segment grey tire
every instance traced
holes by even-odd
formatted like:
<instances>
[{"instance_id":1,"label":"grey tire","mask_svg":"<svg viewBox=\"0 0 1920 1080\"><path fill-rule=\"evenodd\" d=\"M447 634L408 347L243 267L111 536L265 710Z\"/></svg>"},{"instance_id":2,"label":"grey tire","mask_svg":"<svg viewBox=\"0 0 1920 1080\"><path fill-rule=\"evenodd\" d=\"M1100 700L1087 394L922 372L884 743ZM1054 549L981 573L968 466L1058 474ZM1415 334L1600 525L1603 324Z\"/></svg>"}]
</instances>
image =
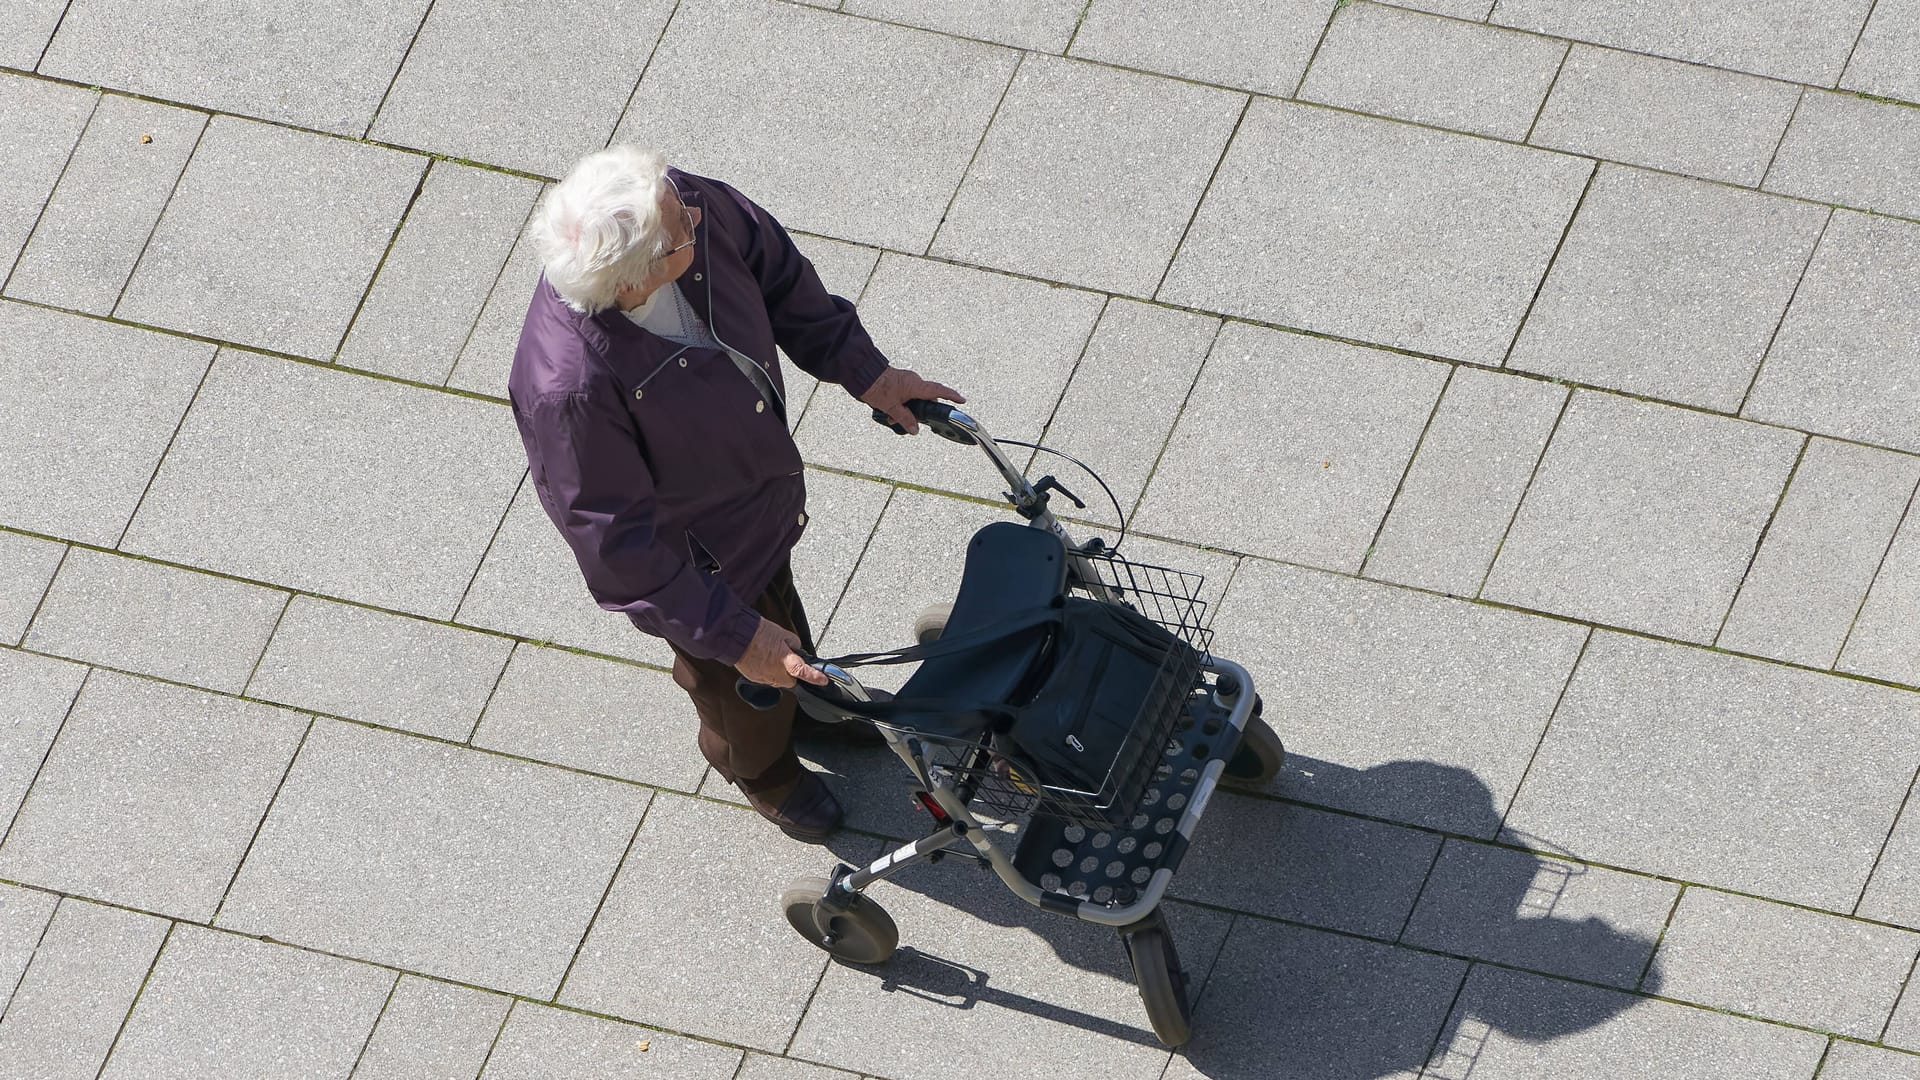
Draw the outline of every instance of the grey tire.
<instances>
[{"instance_id":1,"label":"grey tire","mask_svg":"<svg viewBox=\"0 0 1920 1080\"><path fill-rule=\"evenodd\" d=\"M781 907L790 926L808 940L842 962L865 965L881 964L892 957L898 946L898 930L890 915L877 903L863 894L853 894L838 910L822 911L821 903L832 883L826 876L810 875L795 879L781 895Z\"/></svg>"}]
</instances>

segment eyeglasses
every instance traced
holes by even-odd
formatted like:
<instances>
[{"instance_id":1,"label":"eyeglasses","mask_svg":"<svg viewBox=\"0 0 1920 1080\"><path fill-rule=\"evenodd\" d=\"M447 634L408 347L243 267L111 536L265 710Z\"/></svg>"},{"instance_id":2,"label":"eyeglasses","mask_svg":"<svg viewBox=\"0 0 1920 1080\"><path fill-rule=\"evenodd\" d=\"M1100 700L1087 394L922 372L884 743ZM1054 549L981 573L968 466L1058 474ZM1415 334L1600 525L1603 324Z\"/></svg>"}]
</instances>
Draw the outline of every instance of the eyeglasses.
<instances>
[{"instance_id":1,"label":"eyeglasses","mask_svg":"<svg viewBox=\"0 0 1920 1080\"><path fill-rule=\"evenodd\" d=\"M686 248L694 246L696 239L695 229L696 221L694 210L683 203L680 207L685 228L686 240L669 249L663 257L671 256Z\"/></svg>"}]
</instances>

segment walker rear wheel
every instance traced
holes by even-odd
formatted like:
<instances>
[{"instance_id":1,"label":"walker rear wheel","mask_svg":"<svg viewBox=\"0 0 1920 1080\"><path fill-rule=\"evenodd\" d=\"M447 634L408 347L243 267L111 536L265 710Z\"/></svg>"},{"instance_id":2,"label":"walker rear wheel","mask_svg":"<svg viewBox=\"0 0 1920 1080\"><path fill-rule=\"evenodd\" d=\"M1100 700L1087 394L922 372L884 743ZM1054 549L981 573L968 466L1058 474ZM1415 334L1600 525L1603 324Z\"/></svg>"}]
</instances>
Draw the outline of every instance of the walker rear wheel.
<instances>
[{"instance_id":1,"label":"walker rear wheel","mask_svg":"<svg viewBox=\"0 0 1920 1080\"><path fill-rule=\"evenodd\" d=\"M1261 717L1260 705L1257 698L1254 711L1245 728L1240 745L1225 766L1221 775L1221 782L1238 787L1262 788L1280 774L1286 755L1280 737Z\"/></svg>"},{"instance_id":2,"label":"walker rear wheel","mask_svg":"<svg viewBox=\"0 0 1920 1080\"><path fill-rule=\"evenodd\" d=\"M890 915L875 901L863 894L849 894L830 910L822 902L833 884L826 876L810 875L795 879L781 895L781 905L788 922L796 932L840 961L853 964L872 965L883 963L892 957L898 945L898 930Z\"/></svg>"},{"instance_id":3,"label":"walker rear wheel","mask_svg":"<svg viewBox=\"0 0 1920 1080\"><path fill-rule=\"evenodd\" d=\"M917 644L927 644L938 639L951 615L953 607L951 603L933 605L924 610L916 619L913 626L914 637Z\"/></svg>"},{"instance_id":4,"label":"walker rear wheel","mask_svg":"<svg viewBox=\"0 0 1920 1080\"><path fill-rule=\"evenodd\" d=\"M1186 976L1180 965L1170 931L1157 913L1136 929L1122 931L1137 986L1156 1037L1168 1047L1180 1047L1191 1038L1191 1015Z\"/></svg>"}]
</instances>

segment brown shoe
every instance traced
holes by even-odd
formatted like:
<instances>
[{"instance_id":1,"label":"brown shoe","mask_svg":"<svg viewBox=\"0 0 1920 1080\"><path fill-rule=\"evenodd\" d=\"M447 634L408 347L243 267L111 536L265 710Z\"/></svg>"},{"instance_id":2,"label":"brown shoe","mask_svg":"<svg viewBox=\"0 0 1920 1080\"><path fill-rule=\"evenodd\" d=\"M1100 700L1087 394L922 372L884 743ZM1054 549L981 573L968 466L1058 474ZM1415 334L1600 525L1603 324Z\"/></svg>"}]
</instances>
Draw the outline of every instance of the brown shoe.
<instances>
[{"instance_id":1,"label":"brown shoe","mask_svg":"<svg viewBox=\"0 0 1920 1080\"><path fill-rule=\"evenodd\" d=\"M810 842L824 841L839 829L844 819L842 808L819 775L804 769L796 781L764 792L745 794L751 807L793 838Z\"/></svg>"},{"instance_id":2,"label":"brown shoe","mask_svg":"<svg viewBox=\"0 0 1920 1080\"><path fill-rule=\"evenodd\" d=\"M795 740L820 745L837 745L855 747L872 747L885 745L886 739L872 723L863 720L851 719L836 723L819 721L800 711L794 718L793 732Z\"/></svg>"}]
</instances>

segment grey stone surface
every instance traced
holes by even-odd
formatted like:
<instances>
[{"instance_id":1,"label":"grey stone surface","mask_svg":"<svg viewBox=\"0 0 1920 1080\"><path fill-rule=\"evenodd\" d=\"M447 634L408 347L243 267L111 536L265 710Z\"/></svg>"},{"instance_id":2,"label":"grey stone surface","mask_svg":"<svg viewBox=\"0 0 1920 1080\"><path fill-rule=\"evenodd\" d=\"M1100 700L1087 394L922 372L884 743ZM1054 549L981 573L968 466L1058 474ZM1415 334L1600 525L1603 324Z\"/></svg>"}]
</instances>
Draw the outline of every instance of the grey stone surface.
<instances>
[{"instance_id":1,"label":"grey stone surface","mask_svg":"<svg viewBox=\"0 0 1920 1080\"><path fill-rule=\"evenodd\" d=\"M316 724L300 763L290 774L219 916L222 927L393 964L408 970L537 997L552 995L650 798L645 790L324 719Z\"/></svg>"},{"instance_id":2,"label":"grey stone surface","mask_svg":"<svg viewBox=\"0 0 1920 1080\"><path fill-rule=\"evenodd\" d=\"M1544 383L1463 367L1455 369L1363 568L1366 577L1469 597L1476 595L1569 395L1566 389Z\"/></svg>"},{"instance_id":3,"label":"grey stone surface","mask_svg":"<svg viewBox=\"0 0 1920 1080\"><path fill-rule=\"evenodd\" d=\"M1878 862L1854 912L1863 917L1877 919L1920 930L1920 804L1916 804L1910 792L1907 806L1887 838ZM1913 1003L1903 1011L1911 1017L1915 1029L1912 1039L1903 1045L1920 1051L1920 992L1907 994Z\"/></svg>"},{"instance_id":4,"label":"grey stone surface","mask_svg":"<svg viewBox=\"0 0 1920 1080\"><path fill-rule=\"evenodd\" d=\"M615 139L656 144L678 165L726 180L792 227L905 251L924 252L1014 70L1016 54L1008 49L762 0L688 0L680 5L629 107Z\"/></svg>"},{"instance_id":5,"label":"grey stone surface","mask_svg":"<svg viewBox=\"0 0 1920 1080\"><path fill-rule=\"evenodd\" d=\"M1436 835L1345 815L1234 794L1216 794L1196 832L1193 848L1171 887L1174 895L1184 899L1375 938L1396 939L1410 912L1442 842Z\"/></svg>"},{"instance_id":6,"label":"grey stone surface","mask_svg":"<svg viewBox=\"0 0 1920 1080\"><path fill-rule=\"evenodd\" d=\"M1912 420L1920 411L1920 379L1913 366L1898 359L1920 333L1920 226L1843 211L1834 214L1742 413L1750 417L1920 453L1920 434Z\"/></svg>"},{"instance_id":7,"label":"grey stone surface","mask_svg":"<svg viewBox=\"0 0 1920 1080\"><path fill-rule=\"evenodd\" d=\"M222 351L126 534L125 551L436 618L452 616L524 470L524 452L504 408L349 373L244 352Z\"/></svg>"},{"instance_id":8,"label":"grey stone surface","mask_svg":"<svg viewBox=\"0 0 1920 1080\"><path fill-rule=\"evenodd\" d=\"M1835 664L1867 594L1920 479L1920 458L1816 437L1809 444L1716 642L1721 647L1826 669ZM1876 644L1875 624L1869 622L1859 640L1864 654ZM1904 612L1883 626L1894 629L1908 621Z\"/></svg>"},{"instance_id":9,"label":"grey stone surface","mask_svg":"<svg viewBox=\"0 0 1920 1080\"><path fill-rule=\"evenodd\" d=\"M10 270L25 243L101 95L96 92L0 72L0 157L10 166L0 173L0 267Z\"/></svg>"},{"instance_id":10,"label":"grey stone surface","mask_svg":"<svg viewBox=\"0 0 1920 1080\"><path fill-rule=\"evenodd\" d=\"M1424 1077L1435 1080L1513 1080L1549 1076L1559 1080L1599 1080L1629 1075L1648 1080L1804 1080L1812 1076L1826 1045L1825 1036L1527 973L1480 965L1472 969Z\"/></svg>"},{"instance_id":11,"label":"grey stone surface","mask_svg":"<svg viewBox=\"0 0 1920 1080\"><path fill-rule=\"evenodd\" d=\"M1294 927L1238 919L1207 988L1196 1003L1195 1040L1175 1054L1166 1075L1169 1080L1252 1080L1323 1080L1336 1077L1399 1080L1416 1076L1468 967L1461 961Z\"/></svg>"},{"instance_id":12,"label":"grey stone surface","mask_svg":"<svg viewBox=\"0 0 1920 1080\"><path fill-rule=\"evenodd\" d=\"M620 778L690 792L696 788L707 765L696 745L698 722L690 702L667 674L622 663L522 644L517 647L471 740L476 746Z\"/></svg>"},{"instance_id":13,"label":"grey stone surface","mask_svg":"<svg viewBox=\"0 0 1920 1080\"><path fill-rule=\"evenodd\" d=\"M76 549L67 556L25 641L27 648L234 694L242 692L288 599L286 593L209 575L87 549Z\"/></svg>"},{"instance_id":14,"label":"grey stone surface","mask_svg":"<svg viewBox=\"0 0 1920 1080\"><path fill-rule=\"evenodd\" d=\"M778 1053L786 1047L810 1001L828 958L789 927L776 909L780 890L795 877L830 870L829 854L786 837L753 812L741 808L662 795L651 808L557 1001L601 1014L633 1018L676 1031ZM851 837L836 843L836 854L860 866L879 854L878 843Z\"/></svg>"},{"instance_id":15,"label":"grey stone surface","mask_svg":"<svg viewBox=\"0 0 1920 1080\"><path fill-rule=\"evenodd\" d=\"M163 919L68 898L57 909L31 965L0 1020L0 1056L13 1075L41 1080L95 1080L110 1047L159 950L170 925Z\"/></svg>"},{"instance_id":16,"label":"grey stone surface","mask_svg":"<svg viewBox=\"0 0 1920 1080\"><path fill-rule=\"evenodd\" d=\"M1836 1040L1819 1074L1822 1080L1920 1080L1920 1057Z\"/></svg>"},{"instance_id":17,"label":"grey stone surface","mask_svg":"<svg viewBox=\"0 0 1920 1080\"><path fill-rule=\"evenodd\" d=\"M339 363L432 384L443 384L452 371L533 204L540 185L530 180L441 160L434 163L341 348Z\"/></svg>"},{"instance_id":18,"label":"grey stone surface","mask_svg":"<svg viewBox=\"0 0 1920 1080\"><path fill-rule=\"evenodd\" d=\"M95 672L77 701L0 851L0 876L148 911L197 920L211 919L304 734L307 718L275 708L106 672Z\"/></svg>"},{"instance_id":19,"label":"grey stone surface","mask_svg":"<svg viewBox=\"0 0 1920 1080\"><path fill-rule=\"evenodd\" d=\"M538 1005L518 1003L511 1013L480 1080L578 1080L585 1077L616 1077L643 1076L660 1080L727 1080L735 1075L743 1053L739 1050L666 1034L655 1030Z\"/></svg>"},{"instance_id":20,"label":"grey stone surface","mask_svg":"<svg viewBox=\"0 0 1920 1080\"><path fill-rule=\"evenodd\" d=\"M1512 849L1447 840L1401 939L1407 944L1632 990L1637 987L1679 893L1678 884ZM1657 974L1646 990L1659 993L1664 985Z\"/></svg>"},{"instance_id":21,"label":"grey stone surface","mask_svg":"<svg viewBox=\"0 0 1920 1080\"><path fill-rule=\"evenodd\" d=\"M295 597L278 625L247 691L250 697L462 742L471 732L506 663L513 643L501 638L304 596Z\"/></svg>"},{"instance_id":22,"label":"grey stone surface","mask_svg":"<svg viewBox=\"0 0 1920 1080\"><path fill-rule=\"evenodd\" d=\"M355 1080L464 1080L477 1075L505 1020L511 1001L507 997L403 974L354 1072Z\"/></svg>"},{"instance_id":23,"label":"grey stone surface","mask_svg":"<svg viewBox=\"0 0 1920 1080\"><path fill-rule=\"evenodd\" d=\"M512 360L530 303L542 271L537 252L523 228L459 352L451 372L445 376L446 386L505 399Z\"/></svg>"},{"instance_id":24,"label":"grey stone surface","mask_svg":"<svg viewBox=\"0 0 1920 1080\"><path fill-rule=\"evenodd\" d=\"M795 584L812 630L817 634L828 624L878 523L882 511L893 496L893 489L886 485L814 469L806 475L808 525L790 558Z\"/></svg>"},{"instance_id":25,"label":"grey stone surface","mask_svg":"<svg viewBox=\"0 0 1920 1080\"><path fill-rule=\"evenodd\" d=\"M1738 411L1828 216L1821 208L1701 182L1603 164L1507 363L1510 367L1726 412Z\"/></svg>"},{"instance_id":26,"label":"grey stone surface","mask_svg":"<svg viewBox=\"0 0 1920 1080\"><path fill-rule=\"evenodd\" d=\"M346 1080L394 983L394 974L371 966L181 924L175 928L101 1078L109 1080Z\"/></svg>"},{"instance_id":27,"label":"grey stone surface","mask_svg":"<svg viewBox=\"0 0 1920 1080\"><path fill-rule=\"evenodd\" d=\"M1361 1L1338 10L1300 90L1300 99L1516 141L1525 139L1567 52L1567 45L1554 40L1461 21L1431 17L1395 7Z\"/></svg>"},{"instance_id":28,"label":"grey stone surface","mask_svg":"<svg viewBox=\"0 0 1920 1080\"><path fill-rule=\"evenodd\" d=\"M1587 632L1582 627L1304 569L1251 562L1239 570L1215 621L1215 650L1248 668L1263 691L1267 719L1297 757L1277 782L1277 791L1306 801L1469 835L1492 838L1554 708Z\"/></svg>"},{"instance_id":29,"label":"grey stone surface","mask_svg":"<svg viewBox=\"0 0 1920 1080\"><path fill-rule=\"evenodd\" d=\"M1919 934L1699 888L1686 891L1657 953L1663 996L1863 1039L1878 1040L1920 950Z\"/></svg>"},{"instance_id":30,"label":"grey stone surface","mask_svg":"<svg viewBox=\"0 0 1920 1080\"><path fill-rule=\"evenodd\" d=\"M1072 55L1280 96L1291 96L1326 26L1329 6L1309 0L1092 0L1069 51Z\"/></svg>"},{"instance_id":31,"label":"grey stone surface","mask_svg":"<svg viewBox=\"0 0 1920 1080\"><path fill-rule=\"evenodd\" d=\"M1497 364L1506 352L1592 169L1591 163L1562 155L1299 105L1261 100L1250 108L1157 297L1169 302L1480 363Z\"/></svg>"},{"instance_id":32,"label":"grey stone surface","mask_svg":"<svg viewBox=\"0 0 1920 1080\"><path fill-rule=\"evenodd\" d=\"M963 573L966 544L980 527L997 520L1019 520L1008 510L901 488L887 506L830 624L815 628L823 653L834 654L883 650L911 644L914 619L929 606L953 602ZM905 678L908 668L871 669L876 685L892 688Z\"/></svg>"},{"instance_id":33,"label":"grey stone surface","mask_svg":"<svg viewBox=\"0 0 1920 1080\"><path fill-rule=\"evenodd\" d=\"M1232 324L1216 340L1139 508L1137 525L1150 533L1350 572L1358 571L1445 383L1445 365L1322 339Z\"/></svg>"},{"instance_id":34,"label":"grey stone surface","mask_svg":"<svg viewBox=\"0 0 1920 1080\"><path fill-rule=\"evenodd\" d=\"M13 645L19 643L26 631L28 624L44 597L58 566L67 551L66 545L16 533L0 532L0 644Z\"/></svg>"},{"instance_id":35,"label":"grey stone surface","mask_svg":"<svg viewBox=\"0 0 1920 1080\"><path fill-rule=\"evenodd\" d=\"M0 6L0 22L9 28L9 38L0 44L0 66L29 71L35 67L67 6L67 0L8 0Z\"/></svg>"},{"instance_id":36,"label":"grey stone surface","mask_svg":"<svg viewBox=\"0 0 1920 1080\"><path fill-rule=\"evenodd\" d=\"M1078 61L1034 56L1023 61L933 242L931 254L970 263L1016 268L1033 276L1140 297L1150 296L1157 288L1247 99L1244 95ZM1034 178L1046 177L1047 197L1035 199Z\"/></svg>"},{"instance_id":37,"label":"grey stone surface","mask_svg":"<svg viewBox=\"0 0 1920 1080\"><path fill-rule=\"evenodd\" d=\"M623 614L601 610L591 598L571 550L542 509L532 485L522 485L460 605L456 618L461 623L550 643L670 667L673 657L664 641L641 632Z\"/></svg>"},{"instance_id":38,"label":"grey stone surface","mask_svg":"<svg viewBox=\"0 0 1920 1080\"><path fill-rule=\"evenodd\" d=\"M1920 112L1910 106L1866 100L1849 94L1808 90L1766 176L1765 189L1855 208L1909 217L1920 217Z\"/></svg>"},{"instance_id":39,"label":"grey stone surface","mask_svg":"<svg viewBox=\"0 0 1920 1080\"><path fill-rule=\"evenodd\" d=\"M995 436L1037 441L1092 331L1103 302L1098 294L1063 288L989 272L889 254L881 259L860 306L863 322L892 363L959 390L968 400L968 410ZM869 407L828 394L827 408L811 408L795 434L800 448L811 463L998 500L1006 485L983 454L932 436L899 437L871 421Z\"/></svg>"},{"instance_id":40,"label":"grey stone surface","mask_svg":"<svg viewBox=\"0 0 1920 1080\"><path fill-rule=\"evenodd\" d=\"M1083 0L954 0L934 6L911 0L850 0L841 7L847 12L1041 52L1059 53L1067 47L1085 7Z\"/></svg>"},{"instance_id":41,"label":"grey stone surface","mask_svg":"<svg viewBox=\"0 0 1920 1080\"><path fill-rule=\"evenodd\" d=\"M1752 186L1760 183L1801 92L1792 84L1626 52L1574 44L1529 140L1534 144L1617 161Z\"/></svg>"},{"instance_id":42,"label":"grey stone surface","mask_svg":"<svg viewBox=\"0 0 1920 1080\"><path fill-rule=\"evenodd\" d=\"M209 117L205 114L116 95L104 95L7 283L7 295L102 316L111 313Z\"/></svg>"},{"instance_id":43,"label":"grey stone surface","mask_svg":"<svg viewBox=\"0 0 1920 1080\"><path fill-rule=\"evenodd\" d=\"M912 867L870 890L903 930L902 950L882 969L830 964L789 1052L799 1058L873 1075L948 1080L985 1076L1016 1080L1041 1080L1060 1076L1061 1063L1071 1061L1077 1072L1122 1080L1156 1080L1168 1057L1152 1037L1122 949L1112 930L1041 912L967 867L950 864ZM1203 979L1229 928L1227 915L1170 903L1164 909L1186 967L1196 983ZM925 1032L967 1053L928 1054Z\"/></svg>"},{"instance_id":44,"label":"grey stone surface","mask_svg":"<svg viewBox=\"0 0 1920 1080\"><path fill-rule=\"evenodd\" d=\"M772 1056L748 1051L736 1080L845 1080L851 1075L841 1071L789 1058Z\"/></svg>"},{"instance_id":45,"label":"grey stone surface","mask_svg":"<svg viewBox=\"0 0 1920 1080\"><path fill-rule=\"evenodd\" d=\"M4 835L47 754L88 671L80 665L11 650L0 650L0 684L9 691L0 698L0 835Z\"/></svg>"},{"instance_id":46,"label":"grey stone surface","mask_svg":"<svg viewBox=\"0 0 1920 1080\"><path fill-rule=\"evenodd\" d=\"M1886 1045L1906 1049L1920 1051L1920 991L1915 991L1913 979L1909 978L1907 989L1904 993L1891 1018L1883 1039Z\"/></svg>"},{"instance_id":47,"label":"grey stone surface","mask_svg":"<svg viewBox=\"0 0 1920 1080\"><path fill-rule=\"evenodd\" d=\"M38 68L43 75L109 87L357 138L365 131L428 6L425 0L385 3L378 0L349 0L323 6L262 10L243 3L185 9L130 0L74 0Z\"/></svg>"},{"instance_id":48,"label":"grey stone surface","mask_svg":"<svg viewBox=\"0 0 1920 1080\"><path fill-rule=\"evenodd\" d=\"M0 380L9 388L0 401L0 456L10 467L0 473L0 524L105 546L117 544L213 356L209 345L19 304L0 302ZM97 392L110 379L116 393Z\"/></svg>"},{"instance_id":49,"label":"grey stone surface","mask_svg":"<svg viewBox=\"0 0 1920 1080\"><path fill-rule=\"evenodd\" d=\"M0 1008L5 1008L13 995L48 925L60 898L54 894L0 883Z\"/></svg>"},{"instance_id":50,"label":"grey stone surface","mask_svg":"<svg viewBox=\"0 0 1920 1080\"><path fill-rule=\"evenodd\" d=\"M1474 21L1486 21L1494 0L1394 0L1394 6Z\"/></svg>"},{"instance_id":51,"label":"grey stone surface","mask_svg":"<svg viewBox=\"0 0 1920 1080\"><path fill-rule=\"evenodd\" d=\"M1911 59L1920 52L1920 7L1911 0L1878 0L1839 84L1843 88L1911 102L1920 102L1920 69Z\"/></svg>"},{"instance_id":52,"label":"grey stone surface","mask_svg":"<svg viewBox=\"0 0 1920 1080\"><path fill-rule=\"evenodd\" d=\"M1672 58L1819 85L1831 85L1838 79L1870 6L1869 0L1712 0L1683 7L1654 0L1498 0L1491 13L1491 22Z\"/></svg>"},{"instance_id":53,"label":"grey stone surface","mask_svg":"<svg viewBox=\"0 0 1920 1080\"><path fill-rule=\"evenodd\" d=\"M1115 298L1105 307L1041 442L1087 463L1109 484L1127 516L1132 513L1204 359L1222 325L1219 319ZM1086 512L1069 511L1107 524L1113 512L1103 493L1074 466L1050 454L1039 454L1028 474L1052 473L1062 478L1088 505Z\"/></svg>"},{"instance_id":54,"label":"grey stone surface","mask_svg":"<svg viewBox=\"0 0 1920 1080\"><path fill-rule=\"evenodd\" d=\"M226 116L211 119L113 314L129 320L322 360L332 357L411 198L427 162L418 156Z\"/></svg>"},{"instance_id":55,"label":"grey stone surface","mask_svg":"<svg viewBox=\"0 0 1920 1080\"><path fill-rule=\"evenodd\" d=\"M1721 417L1589 391L1576 391L1491 571L1483 596L1497 601L1704 644L1716 636L1802 444L1797 434Z\"/></svg>"},{"instance_id":56,"label":"grey stone surface","mask_svg":"<svg viewBox=\"0 0 1920 1080\"><path fill-rule=\"evenodd\" d=\"M1589 646L1506 820L1506 826L1560 846L1585 859L1828 910L1851 909L1891 827L1920 751L1920 700L1908 692L1602 631Z\"/></svg>"},{"instance_id":57,"label":"grey stone surface","mask_svg":"<svg viewBox=\"0 0 1920 1080\"><path fill-rule=\"evenodd\" d=\"M370 131L373 139L552 177L562 176L577 158L604 147L674 7L668 0L644 0L616 8L576 0L540 7L489 4L479 0L442 0L433 5Z\"/></svg>"}]
</instances>

